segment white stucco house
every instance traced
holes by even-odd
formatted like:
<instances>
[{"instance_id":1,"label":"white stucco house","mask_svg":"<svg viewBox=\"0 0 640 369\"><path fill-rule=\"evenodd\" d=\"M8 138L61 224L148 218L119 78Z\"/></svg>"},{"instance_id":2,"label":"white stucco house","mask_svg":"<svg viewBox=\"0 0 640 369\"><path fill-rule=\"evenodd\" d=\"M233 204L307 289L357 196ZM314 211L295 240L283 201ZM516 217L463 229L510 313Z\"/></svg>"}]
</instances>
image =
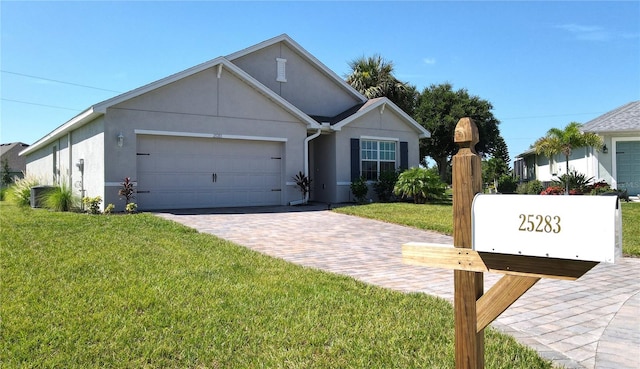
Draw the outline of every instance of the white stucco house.
<instances>
[{"instance_id":1,"label":"white stucco house","mask_svg":"<svg viewBox=\"0 0 640 369\"><path fill-rule=\"evenodd\" d=\"M419 165L419 138L429 137L429 132L386 98L368 100L287 35L283 34L227 56L217 58L93 105L37 141L20 154L26 158L27 173L52 184L68 181L79 194L103 197L103 204L113 203L121 211L125 202L117 195L124 177L130 177L136 184L136 202L139 210L276 205L286 205L301 200L301 194L292 178L301 171L312 179L311 200L330 203L351 201L350 182L362 175L373 180L384 170Z\"/></svg>"},{"instance_id":2,"label":"white stucco house","mask_svg":"<svg viewBox=\"0 0 640 369\"><path fill-rule=\"evenodd\" d=\"M570 169L585 174L598 180L604 180L614 188L628 191L629 195L637 197L640 192L640 101L634 101L621 106L586 123L581 127L582 131L595 133L603 138L604 146L599 152L596 148L583 147L573 150L569 163ZM565 170L565 160L563 155L558 155L550 159L542 155L536 155L534 150L530 149L517 156L514 165L514 169L519 177L525 181L537 179L543 182L551 181L557 176L563 175Z\"/></svg>"}]
</instances>

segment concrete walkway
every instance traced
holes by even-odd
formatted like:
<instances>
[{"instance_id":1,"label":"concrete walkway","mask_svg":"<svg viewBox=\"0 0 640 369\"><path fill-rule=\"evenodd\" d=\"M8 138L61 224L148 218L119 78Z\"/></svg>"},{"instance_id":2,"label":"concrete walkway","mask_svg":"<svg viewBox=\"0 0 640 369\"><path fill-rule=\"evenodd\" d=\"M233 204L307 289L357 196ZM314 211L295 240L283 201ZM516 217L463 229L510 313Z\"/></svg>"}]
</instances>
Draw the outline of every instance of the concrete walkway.
<instances>
[{"instance_id":1,"label":"concrete walkway","mask_svg":"<svg viewBox=\"0 0 640 369\"><path fill-rule=\"evenodd\" d=\"M404 292L422 292L453 301L453 271L402 264L401 245L408 242L431 242L452 244L451 237L427 231L339 214L315 206L293 207L239 209L218 209L207 211L158 212L157 215L234 242L260 252L298 264L353 277L364 282ZM543 357L550 360L559 367L586 369L640 369L640 259L625 258L618 264L600 264L577 281L541 280L494 322L493 327L514 337L521 343L533 348ZM499 278L498 274L485 273L485 289L490 288Z\"/></svg>"}]
</instances>

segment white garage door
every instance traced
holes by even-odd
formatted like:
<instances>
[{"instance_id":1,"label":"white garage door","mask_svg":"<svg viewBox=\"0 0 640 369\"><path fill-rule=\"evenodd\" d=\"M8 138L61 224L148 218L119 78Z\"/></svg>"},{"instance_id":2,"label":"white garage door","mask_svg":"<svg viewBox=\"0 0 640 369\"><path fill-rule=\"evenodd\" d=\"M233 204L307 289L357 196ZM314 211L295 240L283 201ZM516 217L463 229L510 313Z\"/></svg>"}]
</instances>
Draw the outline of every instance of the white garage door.
<instances>
[{"instance_id":1,"label":"white garage door","mask_svg":"<svg viewBox=\"0 0 640 369\"><path fill-rule=\"evenodd\" d=\"M278 142L202 138L139 135L137 139L137 190L136 201L140 209L170 209L277 205L281 204L282 188L282 143Z\"/></svg>"}]
</instances>

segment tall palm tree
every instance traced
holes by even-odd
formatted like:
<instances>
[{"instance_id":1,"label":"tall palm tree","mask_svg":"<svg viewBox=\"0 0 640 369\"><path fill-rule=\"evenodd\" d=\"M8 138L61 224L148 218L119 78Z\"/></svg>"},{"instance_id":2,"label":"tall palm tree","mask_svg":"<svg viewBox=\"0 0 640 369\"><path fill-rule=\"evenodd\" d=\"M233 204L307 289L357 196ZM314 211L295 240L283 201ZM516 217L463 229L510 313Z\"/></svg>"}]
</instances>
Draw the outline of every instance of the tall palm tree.
<instances>
[{"instance_id":1,"label":"tall palm tree","mask_svg":"<svg viewBox=\"0 0 640 369\"><path fill-rule=\"evenodd\" d=\"M415 87L400 81L393 75L394 69L393 63L384 59L379 54L369 57L361 57L348 62L352 72L346 76L346 82L368 98L387 97L407 113L412 115L417 98L417 91Z\"/></svg>"},{"instance_id":2,"label":"tall palm tree","mask_svg":"<svg viewBox=\"0 0 640 369\"><path fill-rule=\"evenodd\" d=\"M580 131L581 124L576 122L571 122L563 129L555 128L551 128L544 137L540 138L533 144L536 154L543 154L551 159L554 155L561 154L565 155L566 167L566 175L569 175L569 158L573 149L584 147L594 147L599 150L602 146L603 142L601 137L594 133L584 133ZM568 194L569 190L568 185L570 181L566 181L565 193Z\"/></svg>"}]
</instances>

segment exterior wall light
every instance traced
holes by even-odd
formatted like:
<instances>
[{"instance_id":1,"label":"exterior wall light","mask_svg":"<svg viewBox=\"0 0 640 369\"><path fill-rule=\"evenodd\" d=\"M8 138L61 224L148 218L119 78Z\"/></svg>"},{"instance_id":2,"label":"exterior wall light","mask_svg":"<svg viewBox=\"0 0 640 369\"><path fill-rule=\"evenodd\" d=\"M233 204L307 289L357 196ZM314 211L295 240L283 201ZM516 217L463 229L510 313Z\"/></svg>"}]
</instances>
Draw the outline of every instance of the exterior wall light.
<instances>
[{"instance_id":1,"label":"exterior wall light","mask_svg":"<svg viewBox=\"0 0 640 369\"><path fill-rule=\"evenodd\" d=\"M124 142L124 137L122 133L123 132L120 132L117 137L117 143L118 147L122 147Z\"/></svg>"},{"instance_id":2,"label":"exterior wall light","mask_svg":"<svg viewBox=\"0 0 640 369\"><path fill-rule=\"evenodd\" d=\"M602 150L603 153L606 154L608 153L608 149L606 145L607 144L603 145Z\"/></svg>"}]
</instances>

